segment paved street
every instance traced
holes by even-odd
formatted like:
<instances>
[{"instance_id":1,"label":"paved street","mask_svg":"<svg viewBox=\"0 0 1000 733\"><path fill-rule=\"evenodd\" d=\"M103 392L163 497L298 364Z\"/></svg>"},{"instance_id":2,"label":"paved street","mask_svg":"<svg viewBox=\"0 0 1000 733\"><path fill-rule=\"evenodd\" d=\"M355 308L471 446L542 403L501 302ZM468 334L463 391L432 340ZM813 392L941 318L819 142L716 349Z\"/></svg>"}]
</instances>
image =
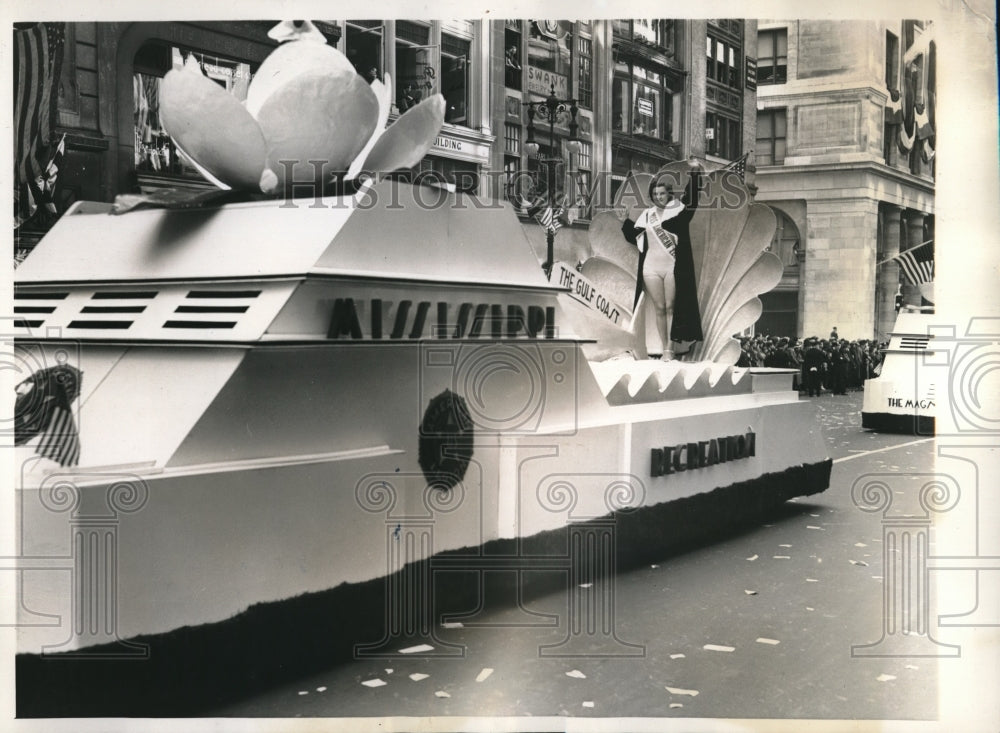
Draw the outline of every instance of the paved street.
<instances>
[{"instance_id":1,"label":"paved street","mask_svg":"<svg viewBox=\"0 0 1000 733\"><path fill-rule=\"evenodd\" d=\"M539 647L560 643L567 635L566 626L511 626L542 619L510 607L477 619L495 626L450 625L437 631L439 640L465 646L464 658L432 658L416 652L389 659L366 659L339 666L210 713L219 716L335 717L402 716L530 716L706 718L788 718L933 720L939 716L938 685L939 665L949 663L934 657L852 657L852 646L879 641L883 622L883 515L860 510L851 499L851 486L865 473L930 471L932 442L910 436L870 434L860 429L861 392L839 397L826 394L814 399L834 463L831 487L823 494L791 501L767 523L721 541L617 576L614 628L618 641L638 646L642 656L561 658L539 655ZM525 603L530 612L566 615L567 594L555 593ZM931 636L937 636L936 615L931 614Z\"/></svg>"}]
</instances>

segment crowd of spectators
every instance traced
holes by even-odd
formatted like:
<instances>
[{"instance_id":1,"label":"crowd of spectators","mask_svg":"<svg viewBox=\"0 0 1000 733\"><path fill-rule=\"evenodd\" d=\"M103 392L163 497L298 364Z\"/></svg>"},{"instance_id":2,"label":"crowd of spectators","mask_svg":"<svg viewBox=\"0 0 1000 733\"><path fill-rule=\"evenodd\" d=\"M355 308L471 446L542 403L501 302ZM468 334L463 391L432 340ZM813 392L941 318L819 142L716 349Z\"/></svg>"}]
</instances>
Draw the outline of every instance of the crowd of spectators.
<instances>
[{"instance_id":1,"label":"crowd of spectators","mask_svg":"<svg viewBox=\"0 0 1000 733\"><path fill-rule=\"evenodd\" d=\"M835 329L826 340L813 337L802 340L795 338L758 335L741 337L741 353L737 367L772 367L799 369L794 388L818 396L823 389L835 395L846 395L848 391L861 389L865 380L879 376L885 345L866 339L853 340L839 339Z\"/></svg>"}]
</instances>

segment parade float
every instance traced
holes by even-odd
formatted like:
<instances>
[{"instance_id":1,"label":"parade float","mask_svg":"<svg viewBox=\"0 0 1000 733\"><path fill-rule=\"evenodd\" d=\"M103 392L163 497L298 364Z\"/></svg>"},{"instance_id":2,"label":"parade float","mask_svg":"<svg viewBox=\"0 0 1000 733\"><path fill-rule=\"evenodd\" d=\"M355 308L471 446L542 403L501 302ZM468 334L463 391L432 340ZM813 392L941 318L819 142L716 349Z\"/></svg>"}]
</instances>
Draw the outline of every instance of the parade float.
<instances>
[{"instance_id":1,"label":"parade float","mask_svg":"<svg viewBox=\"0 0 1000 733\"><path fill-rule=\"evenodd\" d=\"M175 70L163 81L163 120L180 148L220 187L220 194L191 199L119 197L115 205L79 202L64 215L15 273L16 347L24 378L18 389L18 714L158 714L184 696L213 695L221 673L262 682L292 667L330 662L335 636L346 638L354 656L396 654L403 638L429 637L432 649L456 651L437 637L439 611L474 614L490 582L518 586L535 570L609 584L630 558L653 557L740 523L792 497L824 491L831 466L809 403L799 401L788 370L735 369L739 344L731 337L760 316L759 295L778 282L782 266L766 249L774 229L773 213L750 199L732 174L708 174L691 230L705 340L681 361L648 360L643 315L630 309L635 254L619 233L624 196L643 197L644 180L619 196L620 209L595 215L590 257L543 271L510 205L459 206L461 194L358 174L413 166L442 124L443 103L432 96L387 127L389 91L380 81L365 87L338 53L321 43L293 39L262 65L244 109L192 68ZM323 100L333 93L361 100L335 121L298 103L294 114L310 135L284 131L290 100ZM345 174L332 189L324 176L277 162L321 157ZM445 605L438 581L456 580L476 597L470 605ZM572 552L567 530L589 531L586 558ZM301 74L283 76L273 67L298 49ZM309 198L290 198L293 180L316 183ZM110 701L95 690L110 683L123 692Z\"/></svg>"}]
</instances>

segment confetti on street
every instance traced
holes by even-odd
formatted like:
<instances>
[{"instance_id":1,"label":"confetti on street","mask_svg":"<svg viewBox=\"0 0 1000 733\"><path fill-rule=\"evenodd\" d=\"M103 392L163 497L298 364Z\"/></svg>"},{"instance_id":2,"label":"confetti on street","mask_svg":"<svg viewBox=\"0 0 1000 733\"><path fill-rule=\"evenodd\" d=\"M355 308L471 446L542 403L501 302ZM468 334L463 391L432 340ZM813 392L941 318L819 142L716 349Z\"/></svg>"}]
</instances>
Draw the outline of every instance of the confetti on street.
<instances>
[{"instance_id":1,"label":"confetti on street","mask_svg":"<svg viewBox=\"0 0 1000 733\"><path fill-rule=\"evenodd\" d=\"M492 668L484 668L479 674L476 678L476 682L483 682L493 673L494 669Z\"/></svg>"},{"instance_id":2,"label":"confetti on street","mask_svg":"<svg viewBox=\"0 0 1000 733\"><path fill-rule=\"evenodd\" d=\"M793 546L790 544L780 544L779 547L784 548L790 548Z\"/></svg>"},{"instance_id":3,"label":"confetti on street","mask_svg":"<svg viewBox=\"0 0 1000 733\"><path fill-rule=\"evenodd\" d=\"M813 582L811 583L819 582L818 579L810 578L805 578L806 582Z\"/></svg>"},{"instance_id":4,"label":"confetti on street","mask_svg":"<svg viewBox=\"0 0 1000 733\"><path fill-rule=\"evenodd\" d=\"M773 556L773 559L790 559L790 556L784 555L777 555Z\"/></svg>"},{"instance_id":5,"label":"confetti on street","mask_svg":"<svg viewBox=\"0 0 1000 733\"><path fill-rule=\"evenodd\" d=\"M893 675L883 674L876 678L878 682L884 682L894 680L897 678Z\"/></svg>"},{"instance_id":6,"label":"confetti on street","mask_svg":"<svg viewBox=\"0 0 1000 733\"><path fill-rule=\"evenodd\" d=\"M385 671L387 675L389 675L393 674L394 670L393 668L385 668Z\"/></svg>"},{"instance_id":7,"label":"confetti on street","mask_svg":"<svg viewBox=\"0 0 1000 733\"><path fill-rule=\"evenodd\" d=\"M464 628L464 625L460 622L443 622L441 627L448 629Z\"/></svg>"},{"instance_id":8,"label":"confetti on street","mask_svg":"<svg viewBox=\"0 0 1000 733\"><path fill-rule=\"evenodd\" d=\"M757 591L753 590L746 590L744 591L746 595L757 595Z\"/></svg>"},{"instance_id":9,"label":"confetti on street","mask_svg":"<svg viewBox=\"0 0 1000 733\"><path fill-rule=\"evenodd\" d=\"M673 709L682 708L684 704L678 703L671 703L669 708Z\"/></svg>"},{"instance_id":10,"label":"confetti on street","mask_svg":"<svg viewBox=\"0 0 1000 733\"><path fill-rule=\"evenodd\" d=\"M666 686L665 689L672 694L679 695L696 696L700 693L696 690L693 690Z\"/></svg>"},{"instance_id":11,"label":"confetti on street","mask_svg":"<svg viewBox=\"0 0 1000 733\"><path fill-rule=\"evenodd\" d=\"M818 526L811 525L807 525L807 529L819 530L823 530L823 528Z\"/></svg>"},{"instance_id":12,"label":"confetti on street","mask_svg":"<svg viewBox=\"0 0 1000 733\"><path fill-rule=\"evenodd\" d=\"M594 702L590 701L584 701L582 704L583 707L590 708L594 708Z\"/></svg>"},{"instance_id":13,"label":"confetti on street","mask_svg":"<svg viewBox=\"0 0 1000 733\"><path fill-rule=\"evenodd\" d=\"M586 675L578 670L573 670L566 673L566 677L567 676L580 679L585 679Z\"/></svg>"},{"instance_id":14,"label":"confetti on street","mask_svg":"<svg viewBox=\"0 0 1000 733\"><path fill-rule=\"evenodd\" d=\"M593 584L591 583L584 583L579 585L580 588L589 588L593 586Z\"/></svg>"},{"instance_id":15,"label":"confetti on street","mask_svg":"<svg viewBox=\"0 0 1000 733\"><path fill-rule=\"evenodd\" d=\"M867 547L867 544L860 542L858 542L853 546L862 548L864 547Z\"/></svg>"},{"instance_id":16,"label":"confetti on street","mask_svg":"<svg viewBox=\"0 0 1000 733\"><path fill-rule=\"evenodd\" d=\"M298 691L298 695L302 696L307 695L310 693L308 691L302 690L303 691Z\"/></svg>"},{"instance_id":17,"label":"confetti on street","mask_svg":"<svg viewBox=\"0 0 1000 733\"><path fill-rule=\"evenodd\" d=\"M424 673L413 673L408 676L413 681L420 681L429 677L429 675Z\"/></svg>"},{"instance_id":18,"label":"confetti on street","mask_svg":"<svg viewBox=\"0 0 1000 733\"><path fill-rule=\"evenodd\" d=\"M450 694L445 691L441 690L435 692L435 696L441 698L450 698L451 696Z\"/></svg>"},{"instance_id":19,"label":"confetti on street","mask_svg":"<svg viewBox=\"0 0 1000 733\"><path fill-rule=\"evenodd\" d=\"M780 640L771 639L763 637L756 638L757 643L772 645L780 644Z\"/></svg>"},{"instance_id":20,"label":"confetti on street","mask_svg":"<svg viewBox=\"0 0 1000 733\"><path fill-rule=\"evenodd\" d=\"M367 680L362 682L361 684L367 687L375 688L378 687L385 686L387 683L383 680L376 678L377 679Z\"/></svg>"},{"instance_id":21,"label":"confetti on street","mask_svg":"<svg viewBox=\"0 0 1000 733\"><path fill-rule=\"evenodd\" d=\"M434 647L430 645L426 644L423 644L415 646L406 648L400 650L399 653L404 654L412 654L416 653L429 651L433 651Z\"/></svg>"},{"instance_id":22,"label":"confetti on street","mask_svg":"<svg viewBox=\"0 0 1000 733\"><path fill-rule=\"evenodd\" d=\"M863 566L867 567L868 563L866 562L852 559L851 558L850 563L857 566Z\"/></svg>"},{"instance_id":23,"label":"confetti on street","mask_svg":"<svg viewBox=\"0 0 1000 733\"><path fill-rule=\"evenodd\" d=\"M686 655L682 653L678 653L674 654L671 654L670 657L672 659L677 659L686 658Z\"/></svg>"},{"instance_id":24,"label":"confetti on street","mask_svg":"<svg viewBox=\"0 0 1000 733\"><path fill-rule=\"evenodd\" d=\"M815 611L815 608L811 607L806 607L806 610L809 611Z\"/></svg>"},{"instance_id":25,"label":"confetti on street","mask_svg":"<svg viewBox=\"0 0 1000 733\"><path fill-rule=\"evenodd\" d=\"M328 688L325 686L321 686L316 688L316 691L321 693L326 691Z\"/></svg>"},{"instance_id":26,"label":"confetti on street","mask_svg":"<svg viewBox=\"0 0 1000 733\"><path fill-rule=\"evenodd\" d=\"M703 649L713 651L727 652L731 652L735 651L735 647L723 645L707 644L703 646Z\"/></svg>"},{"instance_id":27,"label":"confetti on street","mask_svg":"<svg viewBox=\"0 0 1000 733\"><path fill-rule=\"evenodd\" d=\"M756 554L752 556L747 558L745 558L749 561L754 561L758 559L759 555Z\"/></svg>"}]
</instances>

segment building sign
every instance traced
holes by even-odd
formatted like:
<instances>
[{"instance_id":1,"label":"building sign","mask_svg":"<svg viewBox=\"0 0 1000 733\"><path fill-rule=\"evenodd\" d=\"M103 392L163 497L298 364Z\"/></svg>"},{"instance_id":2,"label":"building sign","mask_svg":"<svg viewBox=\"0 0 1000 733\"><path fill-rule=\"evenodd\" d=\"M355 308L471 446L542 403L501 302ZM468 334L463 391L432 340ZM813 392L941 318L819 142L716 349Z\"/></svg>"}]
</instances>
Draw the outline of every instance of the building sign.
<instances>
[{"instance_id":1,"label":"building sign","mask_svg":"<svg viewBox=\"0 0 1000 733\"><path fill-rule=\"evenodd\" d=\"M560 286L568 289L567 295L596 314L605 318L614 325L627 331L631 323L632 313L625 308L616 304L600 291L590 280L574 269L561 262L556 262L553 268L552 279Z\"/></svg>"},{"instance_id":2,"label":"building sign","mask_svg":"<svg viewBox=\"0 0 1000 733\"><path fill-rule=\"evenodd\" d=\"M521 118L521 100L516 97L507 95L505 98L505 112L508 117L516 119L519 121Z\"/></svg>"},{"instance_id":3,"label":"building sign","mask_svg":"<svg viewBox=\"0 0 1000 733\"><path fill-rule=\"evenodd\" d=\"M438 136L434 139L433 148L458 152L463 152L463 142L455 139L442 136Z\"/></svg>"},{"instance_id":4,"label":"building sign","mask_svg":"<svg viewBox=\"0 0 1000 733\"><path fill-rule=\"evenodd\" d=\"M640 114L651 118L654 114L654 105L652 101L644 98L637 98L637 109Z\"/></svg>"},{"instance_id":5,"label":"building sign","mask_svg":"<svg viewBox=\"0 0 1000 733\"><path fill-rule=\"evenodd\" d=\"M745 88L749 90L757 90L757 59L749 57L746 57L745 62Z\"/></svg>"},{"instance_id":6,"label":"building sign","mask_svg":"<svg viewBox=\"0 0 1000 733\"><path fill-rule=\"evenodd\" d=\"M651 449L651 477L657 477L705 467L740 459L745 459L755 456L755 432L749 431L741 435L724 436L711 439Z\"/></svg>"},{"instance_id":7,"label":"building sign","mask_svg":"<svg viewBox=\"0 0 1000 733\"><path fill-rule=\"evenodd\" d=\"M490 146L475 140L465 139L442 133L435 138L430 152L452 158L483 164L489 161Z\"/></svg>"},{"instance_id":8,"label":"building sign","mask_svg":"<svg viewBox=\"0 0 1000 733\"><path fill-rule=\"evenodd\" d=\"M564 75L534 67L529 65L527 68L527 86L529 92L547 97L552 91L553 86L558 97L565 98L568 93L568 77Z\"/></svg>"}]
</instances>

